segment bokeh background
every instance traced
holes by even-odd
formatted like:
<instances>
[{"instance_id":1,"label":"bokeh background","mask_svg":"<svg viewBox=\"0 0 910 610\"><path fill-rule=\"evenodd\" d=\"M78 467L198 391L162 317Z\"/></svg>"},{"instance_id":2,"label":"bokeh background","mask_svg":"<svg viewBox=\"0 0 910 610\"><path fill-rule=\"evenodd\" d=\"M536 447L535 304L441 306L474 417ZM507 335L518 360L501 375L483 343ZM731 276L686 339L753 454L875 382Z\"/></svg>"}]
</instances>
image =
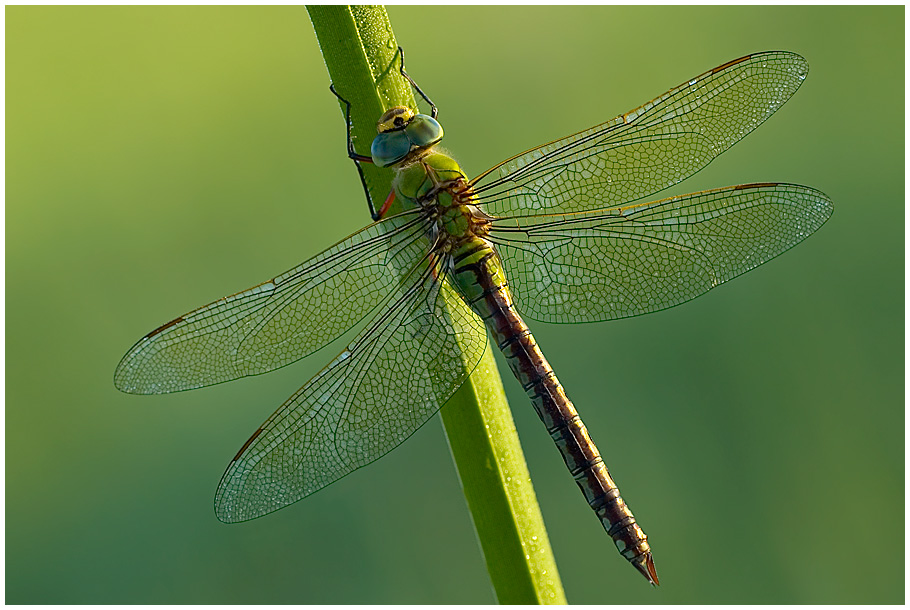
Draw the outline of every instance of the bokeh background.
<instances>
[{"instance_id":1,"label":"bokeh background","mask_svg":"<svg viewBox=\"0 0 910 610\"><path fill-rule=\"evenodd\" d=\"M177 395L138 398L116 392L110 378L121 355L142 335L178 314L281 273L369 221L356 172L344 154L344 127L305 8L65 7L6 7L6 382L6 602L17 603L468 603L494 601L438 417L387 457L297 505L251 523L223 526L212 514L213 492L225 465L254 429L333 354L334 348L273 374ZM904 600L903 232L904 204L904 7L392 8L388 10L411 73L439 105L448 147L473 175L514 153L607 120L716 65L756 50L787 49L808 57L812 71L799 93L766 124L674 193L752 181L789 181L818 187L835 200L835 217L807 242L766 265L688 305L640 318L595 325L559 326L535 323L531 327L580 411L653 545L663 586L654 591L621 559L584 502L519 387L509 376L504 379L569 601L582 603L900 603Z\"/></svg>"}]
</instances>

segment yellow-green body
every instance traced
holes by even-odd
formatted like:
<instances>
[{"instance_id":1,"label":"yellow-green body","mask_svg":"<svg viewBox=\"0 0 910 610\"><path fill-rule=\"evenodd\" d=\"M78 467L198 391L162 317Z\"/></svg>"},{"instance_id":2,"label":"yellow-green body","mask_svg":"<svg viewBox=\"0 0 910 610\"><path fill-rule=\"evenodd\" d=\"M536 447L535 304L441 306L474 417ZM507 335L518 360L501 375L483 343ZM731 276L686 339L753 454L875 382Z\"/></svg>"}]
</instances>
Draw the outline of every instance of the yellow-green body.
<instances>
[{"instance_id":1,"label":"yellow-green body","mask_svg":"<svg viewBox=\"0 0 910 610\"><path fill-rule=\"evenodd\" d=\"M455 272L458 267L476 263L492 253L484 267L487 273L492 275L496 285L508 290L504 272L492 244L485 239L490 220L472 204L472 196L466 176L458 164L451 156L434 148L414 152L397 169L397 175L393 183L395 194L406 210L419 207L432 209L435 218L434 231L428 238L437 245L437 251L448 253L452 265L448 270L452 273L450 277L472 308L483 318L488 312L481 297L484 289L472 280L463 281L462 276Z\"/></svg>"},{"instance_id":2,"label":"yellow-green body","mask_svg":"<svg viewBox=\"0 0 910 610\"><path fill-rule=\"evenodd\" d=\"M624 502L585 426L527 326L515 308L507 279L498 254L487 236L492 219L473 205L474 195L466 177L456 161L433 146L412 150L398 165L392 189L405 210L420 208L428 212L433 221L429 238L432 252L441 257L446 274L469 306L484 322L560 452L577 484L623 556L653 584L658 582L647 537Z\"/></svg>"}]
</instances>

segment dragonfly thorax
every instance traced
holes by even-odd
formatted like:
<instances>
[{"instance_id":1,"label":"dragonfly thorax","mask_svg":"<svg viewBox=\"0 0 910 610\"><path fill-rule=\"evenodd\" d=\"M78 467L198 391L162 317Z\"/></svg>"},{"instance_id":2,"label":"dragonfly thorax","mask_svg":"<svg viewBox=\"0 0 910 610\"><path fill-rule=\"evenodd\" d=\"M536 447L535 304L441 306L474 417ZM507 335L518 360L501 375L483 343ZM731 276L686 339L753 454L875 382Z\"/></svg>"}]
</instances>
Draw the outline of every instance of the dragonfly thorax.
<instances>
[{"instance_id":1,"label":"dragonfly thorax","mask_svg":"<svg viewBox=\"0 0 910 610\"><path fill-rule=\"evenodd\" d=\"M450 250L459 247L462 242L484 237L489 233L490 220L472 204L462 205L440 206L438 210L438 215L436 224L446 248ZM448 192L439 199L446 199L449 195Z\"/></svg>"},{"instance_id":2,"label":"dragonfly thorax","mask_svg":"<svg viewBox=\"0 0 910 610\"><path fill-rule=\"evenodd\" d=\"M423 208L433 221L431 240L437 242L439 247L448 251L458 248L464 240L479 237L483 238L488 233L491 219L474 205L474 194L467 179L455 160L437 149L432 148L415 157L415 161L400 166L393 184L397 198L405 208Z\"/></svg>"}]
</instances>

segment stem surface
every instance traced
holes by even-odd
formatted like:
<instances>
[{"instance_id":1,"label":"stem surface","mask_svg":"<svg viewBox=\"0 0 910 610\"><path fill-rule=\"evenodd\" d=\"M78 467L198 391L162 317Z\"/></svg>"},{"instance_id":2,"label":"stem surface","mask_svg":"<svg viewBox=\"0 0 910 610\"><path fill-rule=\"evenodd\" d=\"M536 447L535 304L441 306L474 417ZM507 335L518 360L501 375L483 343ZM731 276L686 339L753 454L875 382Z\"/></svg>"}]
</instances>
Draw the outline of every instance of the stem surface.
<instances>
[{"instance_id":1,"label":"stem surface","mask_svg":"<svg viewBox=\"0 0 910 610\"><path fill-rule=\"evenodd\" d=\"M498 602L511 604L566 603L552 551L496 365L488 342L484 356L470 377L441 410L443 424ZM410 86L398 71L397 46L385 8L376 6L307 6L331 79L338 93L351 102L352 135L358 153L366 155L375 132L375 120L387 109L397 104L417 108ZM363 169L373 202L381 204L390 191L393 172L363 162ZM345 105L339 104L344 117Z\"/></svg>"}]
</instances>

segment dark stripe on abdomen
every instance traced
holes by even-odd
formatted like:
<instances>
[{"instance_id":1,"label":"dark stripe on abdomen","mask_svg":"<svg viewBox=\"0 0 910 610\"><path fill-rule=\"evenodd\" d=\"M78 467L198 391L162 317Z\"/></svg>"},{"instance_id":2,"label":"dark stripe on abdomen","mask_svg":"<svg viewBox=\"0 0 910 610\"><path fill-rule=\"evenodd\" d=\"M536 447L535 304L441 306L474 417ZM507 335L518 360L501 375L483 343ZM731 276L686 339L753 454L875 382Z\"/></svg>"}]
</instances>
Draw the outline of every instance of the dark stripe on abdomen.
<instances>
[{"instance_id":1,"label":"dark stripe on abdomen","mask_svg":"<svg viewBox=\"0 0 910 610\"><path fill-rule=\"evenodd\" d=\"M474 290L470 306L482 317L492 333L495 342L506 357L512 371L527 393L538 415L550 434L588 503L598 516L622 555L653 583L658 584L647 538L622 498L586 428L525 323L513 306L509 288L502 275L498 255L492 249L476 262L454 267L460 283L471 280L480 290ZM471 249L475 254L481 249Z\"/></svg>"}]
</instances>

